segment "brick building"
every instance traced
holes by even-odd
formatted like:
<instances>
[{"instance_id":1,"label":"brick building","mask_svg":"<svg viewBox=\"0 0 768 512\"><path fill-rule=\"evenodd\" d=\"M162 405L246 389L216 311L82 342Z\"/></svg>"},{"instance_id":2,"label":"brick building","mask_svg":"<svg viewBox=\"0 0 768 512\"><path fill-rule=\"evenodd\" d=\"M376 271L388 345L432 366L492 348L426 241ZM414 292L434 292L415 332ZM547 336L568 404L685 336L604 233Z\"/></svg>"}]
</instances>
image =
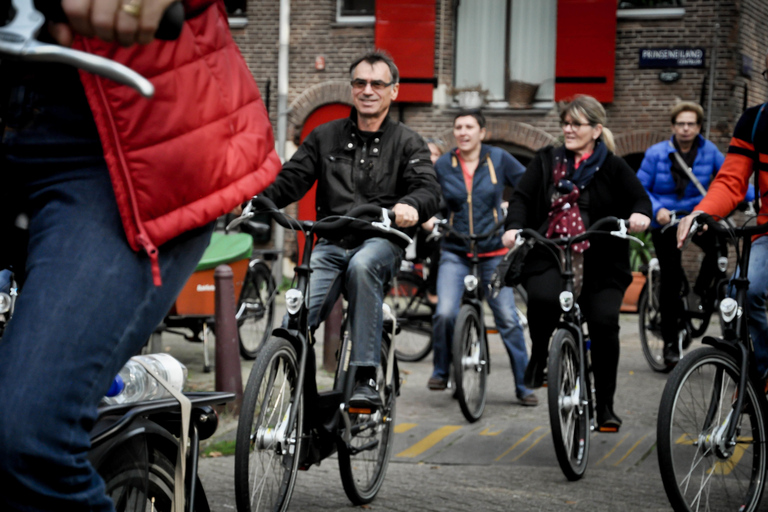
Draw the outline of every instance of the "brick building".
<instances>
[{"instance_id":1,"label":"brick building","mask_svg":"<svg viewBox=\"0 0 768 512\"><path fill-rule=\"evenodd\" d=\"M669 108L680 99L702 102L707 117L702 131L725 152L736 120L745 107L768 100L768 83L762 77L768 45L764 27L768 26L768 2L760 0L291 0L287 137L288 145L297 144L309 128L328 117L339 116L338 111L322 112L333 106L350 106L348 66L355 56L379 46L392 53L403 74L400 98L414 99L394 105L392 115L426 136L438 137L452 144L451 123L458 108L456 90L476 88L487 92L483 109L488 121L489 143L504 147L525 163L536 150L557 140L559 134L557 102L579 92L591 94L604 102L617 145L616 152L636 168L647 146L670 137ZM241 9L231 18L233 33L268 103L272 125L277 126L278 43L280 0L234 0L229 7ZM520 94L528 82L538 86L535 96L522 100ZM681 48L684 57L661 62L660 58Z\"/></svg>"}]
</instances>

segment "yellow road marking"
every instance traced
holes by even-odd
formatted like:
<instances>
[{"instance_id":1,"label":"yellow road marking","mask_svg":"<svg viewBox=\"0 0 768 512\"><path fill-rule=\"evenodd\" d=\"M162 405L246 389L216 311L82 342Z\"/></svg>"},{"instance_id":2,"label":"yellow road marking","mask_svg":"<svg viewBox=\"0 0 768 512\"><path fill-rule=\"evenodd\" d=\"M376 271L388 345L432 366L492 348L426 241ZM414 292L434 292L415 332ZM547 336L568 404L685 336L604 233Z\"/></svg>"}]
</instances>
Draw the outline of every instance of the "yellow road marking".
<instances>
[{"instance_id":1,"label":"yellow road marking","mask_svg":"<svg viewBox=\"0 0 768 512\"><path fill-rule=\"evenodd\" d=\"M495 436L502 432L502 430L497 431L493 432L490 432L490 428L494 427L493 426L492 424L491 426L483 430L479 435L484 436Z\"/></svg>"},{"instance_id":2,"label":"yellow road marking","mask_svg":"<svg viewBox=\"0 0 768 512\"><path fill-rule=\"evenodd\" d=\"M596 463L596 465L598 465L611 456L614 452L629 436L629 434L626 434L607 454Z\"/></svg>"},{"instance_id":3,"label":"yellow road marking","mask_svg":"<svg viewBox=\"0 0 768 512\"><path fill-rule=\"evenodd\" d=\"M417 456L428 450L450 434L462 428L461 426L444 426L433 432L426 437L409 448L396 455L398 457L412 458Z\"/></svg>"},{"instance_id":4,"label":"yellow road marking","mask_svg":"<svg viewBox=\"0 0 768 512\"><path fill-rule=\"evenodd\" d=\"M516 461L519 459L529 451L543 439L549 435L551 431L549 428L545 433L536 439L529 447L516 457L512 460Z\"/></svg>"},{"instance_id":5,"label":"yellow road marking","mask_svg":"<svg viewBox=\"0 0 768 512\"><path fill-rule=\"evenodd\" d=\"M508 454L512 451L520 444L529 438L533 433L542 428L540 425L529 432L519 440L501 455L494 461L499 461Z\"/></svg>"},{"instance_id":6,"label":"yellow road marking","mask_svg":"<svg viewBox=\"0 0 768 512\"><path fill-rule=\"evenodd\" d=\"M418 425L419 424L413 423L402 423L395 426L394 431L396 433L404 433Z\"/></svg>"},{"instance_id":7,"label":"yellow road marking","mask_svg":"<svg viewBox=\"0 0 768 512\"><path fill-rule=\"evenodd\" d=\"M645 434L647 435L642 436L617 462L612 465L617 466L627 458L637 447L649 434Z\"/></svg>"}]
</instances>

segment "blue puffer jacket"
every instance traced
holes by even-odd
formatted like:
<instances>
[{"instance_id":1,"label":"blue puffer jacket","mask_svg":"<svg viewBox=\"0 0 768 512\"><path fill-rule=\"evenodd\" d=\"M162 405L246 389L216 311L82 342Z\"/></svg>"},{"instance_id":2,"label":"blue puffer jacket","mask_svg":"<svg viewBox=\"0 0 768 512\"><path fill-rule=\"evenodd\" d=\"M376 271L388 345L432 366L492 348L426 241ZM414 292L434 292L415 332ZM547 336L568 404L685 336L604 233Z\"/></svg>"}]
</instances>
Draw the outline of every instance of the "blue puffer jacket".
<instances>
[{"instance_id":1,"label":"blue puffer jacket","mask_svg":"<svg viewBox=\"0 0 768 512\"><path fill-rule=\"evenodd\" d=\"M483 144L480 153L478 166L473 176L472 193L468 194L461 167L456 154L456 148L445 154L436 162L435 168L449 212L448 218L454 228L460 232L481 234L489 231L500 218L502 197L505 186L515 186L525 170L522 164L503 149ZM504 230L501 226L497 235L480 243L478 249L479 254L489 252L502 248L501 236ZM446 237L442 243L443 249L459 252L469 252L469 247L454 238Z\"/></svg>"},{"instance_id":2,"label":"blue puffer jacket","mask_svg":"<svg viewBox=\"0 0 768 512\"><path fill-rule=\"evenodd\" d=\"M693 182L689 183L685 190L682 198L678 198L671 169L672 163L670 156L675 150L671 137L670 140L658 143L650 147L646 152L637 176L647 191L652 201L653 210L652 227L659 227L656 216L660 208L665 208L671 211L680 210L691 212L703 197ZM698 135L699 145L698 150L693 166L693 173L705 189L709 189L709 184L722 165L724 157L714 144Z\"/></svg>"}]
</instances>

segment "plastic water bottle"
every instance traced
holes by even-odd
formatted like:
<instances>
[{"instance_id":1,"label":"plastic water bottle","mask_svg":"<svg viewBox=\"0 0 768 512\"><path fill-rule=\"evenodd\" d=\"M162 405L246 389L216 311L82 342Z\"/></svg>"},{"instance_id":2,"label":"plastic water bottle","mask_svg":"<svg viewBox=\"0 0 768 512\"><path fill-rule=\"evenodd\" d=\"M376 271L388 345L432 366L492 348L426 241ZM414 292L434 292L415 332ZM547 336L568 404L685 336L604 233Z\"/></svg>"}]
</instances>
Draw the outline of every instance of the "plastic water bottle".
<instances>
[{"instance_id":1,"label":"plastic water bottle","mask_svg":"<svg viewBox=\"0 0 768 512\"><path fill-rule=\"evenodd\" d=\"M114 380L102 403L108 405L129 403L171 397L170 393L137 361L141 360L172 385L175 390L181 391L186 381L188 371L184 365L169 354L161 353L157 354L133 356L120 371Z\"/></svg>"}]
</instances>

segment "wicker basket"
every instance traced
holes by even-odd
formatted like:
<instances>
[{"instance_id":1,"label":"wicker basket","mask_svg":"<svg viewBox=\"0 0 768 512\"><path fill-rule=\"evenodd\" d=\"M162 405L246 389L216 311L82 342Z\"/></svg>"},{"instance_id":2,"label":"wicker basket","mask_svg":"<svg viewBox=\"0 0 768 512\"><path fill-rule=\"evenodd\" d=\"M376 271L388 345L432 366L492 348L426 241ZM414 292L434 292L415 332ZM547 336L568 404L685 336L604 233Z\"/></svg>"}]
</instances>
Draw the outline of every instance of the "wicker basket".
<instances>
[{"instance_id":1,"label":"wicker basket","mask_svg":"<svg viewBox=\"0 0 768 512\"><path fill-rule=\"evenodd\" d=\"M511 107L522 108L531 106L533 103L539 87L539 84L532 84L520 81L510 81L509 94L509 102Z\"/></svg>"}]
</instances>

